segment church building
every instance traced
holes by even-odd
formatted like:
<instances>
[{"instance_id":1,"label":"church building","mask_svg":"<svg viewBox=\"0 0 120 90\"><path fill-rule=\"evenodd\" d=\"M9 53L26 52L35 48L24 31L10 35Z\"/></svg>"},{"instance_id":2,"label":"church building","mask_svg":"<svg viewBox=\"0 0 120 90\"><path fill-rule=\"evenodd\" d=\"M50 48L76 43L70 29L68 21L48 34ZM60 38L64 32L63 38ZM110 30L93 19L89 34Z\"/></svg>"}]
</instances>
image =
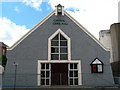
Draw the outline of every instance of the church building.
<instances>
[{"instance_id":1,"label":"church building","mask_svg":"<svg viewBox=\"0 0 120 90\"><path fill-rule=\"evenodd\" d=\"M114 83L110 62L110 50L105 48L93 35L89 32L78 22L65 11L64 12L64 7L59 4L59 5L56 6L56 9L34 27L25 35L11 47L7 49L7 59L6 69L3 76L3 87L39 87L44 86L42 87L53 86L106 86L110 86L114 85Z\"/></svg>"}]
</instances>

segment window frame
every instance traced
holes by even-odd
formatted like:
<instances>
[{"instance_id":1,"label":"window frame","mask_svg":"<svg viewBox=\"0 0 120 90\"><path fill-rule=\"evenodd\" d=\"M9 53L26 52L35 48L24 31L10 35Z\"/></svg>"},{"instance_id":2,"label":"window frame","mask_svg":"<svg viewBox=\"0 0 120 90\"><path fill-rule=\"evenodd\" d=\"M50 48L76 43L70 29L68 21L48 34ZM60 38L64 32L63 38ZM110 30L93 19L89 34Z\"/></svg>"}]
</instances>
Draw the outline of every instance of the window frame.
<instances>
[{"instance_id":1,"label":"window frame","mask_svg":"<svg viewBox=\"0 0 120 90\"><path fill-rule=\"evenodd\" d=\"M60 40L63 41L67 41L67 47L65 46L61 46L59 47L67 48L67 59L68 61L71 60L71 41L69 37L59 28L59 29L48 38L48 59L50 62L51 58L51 51L52 43L51 42L54 37L58 34L60 33L66 40ZM60 57L58 60L53 60L56 61L60 61ZM64 52L63 54L65 54ZM61 54L62 54L62 53L61 52Z\"/></svg>"},{"instance_id":2,"label":"window frame","mask_svg":"<svg viewBox=\"0 0 120 90\"><path fill-rule=\"evenodd\" d=\"M103 65L104 65L102 61L98 58L95 58L90 65L91 65L91 73L103 73ZM97 63L97 61L98 61L98 62Z\"/></svg>"},{"instance_id":3,"label":"window frame","mask_svg":"<svg viewBox=\"0 0 120 90\"><path fill-rule=\"evenodd\" d=\"M52 44L51 44L51 60L68 60L68 40L63 35L61 35L61 33L58 33L51 41ZM55 54L57 59L54 59L56 57L52 58L52 56L55 56ZM53 39L57 37L57 39ZM64 38L63 40L62 38ZM65 42L65 44L63 42ZM54 46L53 44L55 44ZM62 56L64 56L64 58ZM62 37L62 38L61 37ZM54 51L55 50L55 51ZM62 50L63 50L63 51ZM62 52L61 51L62 51Z\"/></svg>"},{"instance_id":4,"label":"window frame","mask_svg":"<svg viewBox=\"0 0 120 90\"><path fill-rule=\"evenodd\" d=\"M81 72L81 60L71 60L71 61L54 61L54 60L48 61L48 60L38 60L38 66L37 66L38 69L37 70L38 73L37 73L37 84L38 86L51 86L51 63L68 63L68 85L72 86L69 84L69 69L70 67L69 67L69 64L74 64L74 63L79 65L77 65L77 69L78 69L78 85L82 85L82 76L81 73L83 73ZM44 64L45 63L45 64L50 64L50 68L49 68L50 69L50 82L49 85L41 85L41 64ZM74 86L77 86L77 85L74 85ZM73 86L73 85L72 85Z\"/></svg>"},{"instance_id":5,"label":"window frame","mask_svg":"<svg viewBox=\"0 0 120 90\"><path fill-rule=\"evenodd\" d=\"M41 68L40 75L40 85L45 86L43 85L48 86L49 86L51 82L50 83L51 79L51 64L48 63L41 63L40 67L41 66L42 67L43 64L45 64L45 68L43 69ZM43 71L45 75L43 76L42 77L42 73ZM49 72L49 76L47 76L47 72ZM44 84L42 84L42 80L44 80ZM47 65L49 65L49 66L48 70L47 67L46 69ZM47 84L47 79L48 81L49 84Z\"/></svg>"},{"instance_id":6,"label":"window frame","mask_svg":"<svg viewBox=\"0 0 120 90\"><path fill-rule=\"evenodd\" d=\"M75 85L73 86L80 84L79 83L78 79L79 81L79 75L78 71L79 73L78 68L78 63L73 63L69 63L71 64L68 64L68 69L69 67L68 74L69 74L68 77L68 84L71 86ZM75 71L77 71L77 76L75 75ZM75 66L75 64L77 65L77 68L73 67ZM77 84L75 82L76 78L77 80ZM72 67L74 68L71 68L71 66L72 64L73 66ZM72 85L71 83L70 79L71 81L72 79ZM72 73L72 77L71 75ZM71 73L71 74L70 75L70 73Z\"/></svg>"},{"instance_id":7,"label":"window frame","mask_svg":"<svg viewBox=\"0 0 120 90\"><path fill-rule=\"evenodd\" d=\"M59 28L58 30L51 35L48 39L48 59L46 60L38 60L38 73L37 77L38 81L37 80L38 84L37 82L38 86L41 86L41 75L40 77L41 71L41 63L50 63L50 66L52 62L53 63L69 63L67 64L74 63L78 63L78 75L79 73L78 78L78 85L82 85L82 81L81 70L81 60L71 60L71 39ZM67 42L68 54L68 60L51 60L51 41L59 32L65 39L66 37ZM68 77L69 75L69 69L68 71ZM51 81L50 83L49 87L51 85ZM51 66L49 67L51 68ZM51 73L51 71L49 72ZM51 78L51 74L50 75Z\"/></svg>"}]
</instances>

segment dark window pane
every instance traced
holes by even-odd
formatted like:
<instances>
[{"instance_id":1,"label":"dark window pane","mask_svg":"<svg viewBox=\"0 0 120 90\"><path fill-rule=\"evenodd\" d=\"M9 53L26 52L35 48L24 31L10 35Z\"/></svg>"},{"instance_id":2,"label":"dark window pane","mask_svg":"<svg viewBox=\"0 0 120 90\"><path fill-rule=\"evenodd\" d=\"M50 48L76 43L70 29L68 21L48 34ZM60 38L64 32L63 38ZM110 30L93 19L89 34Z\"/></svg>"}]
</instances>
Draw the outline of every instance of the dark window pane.
<instances>
[{"instance_id":1,"label":"dark window pane","mask_svg":"<svg viewBox=\"0 0 120 90\"><path fill-rule=\"evenodd\" d=\"M58 11L57 14L60 15L63 13L60 11ZM60 24L59 23L59 25L60 25Z\"/></svg>"},{"instance_id":2,"label":"dark window pane","mask_svg":"<svg viewBox=\"0 0 120 90\"><path fill-rule=\"evenodd\" d=\"M74 64L74 69L77 69L77 64Z\"/></svg>"},{"instance_id":3,"label":"dark window pane","mask_svg":"<svg viewBox=\"0 0 120 90\"><path fill-rule=\"evenodd\" d=\"M51 40L58 40L59 38L59 34L58 34Z\"/></svg>"},{"instance_id":4,"label":"dark window pane","mask_svg":"<svg viewBox=\"0 0 120 90\"><path fill-rule=\"evenodd\" d=\"M60 46L67 46L67 41L60 41Z\"/></svg>"},{"instance_id":5,"label":"dark window pane","mask_svg":"<svg viewBox=\"0 0 120 90\"><path fill-rule=\"evenodd\" d=\"M52 41L51 44L53 46L59 46L59 41Z\"/></svg>"},{"instance_id":6,"label":"dark window pane","mask_svg":"<svg viewBox=\"0 0 120 90\"><path fill-rule=\"evenodd\" d=\"M73 77L73 71L70 71L69 73L70 75L68 76Z\"/></svg>"},{"instance_id":7,"label":"dark window pane","mask_svg":"<svg viewBox=\"0 0 120 90\"><path fill-rule=\"evenodd\" d=\"M41 69L45 69L45 64L41 64Z\"/></svg>"},{"instance_id":8,"label":"dark window pane","mask_svg":"<svg viewBox=\"0 0 120 90\"><path fill-rule=\"evenodd\" d=\"M59 48L57 47L51 47L51 53L59 53Z\"/></svg>"},{"instance_id":9,"label":"dark window pane","mask_svg":"<svg viewBox=\"0 0 120 90\"><path fill-rule=\"evenodd\" d=\"M41 79L41 85L45 85L45 79Z\"/></svg>"},{"instance_id":10,"label":"dark window pane","mask_svg":"<svg viewBox=\"0 0 120 90\"><path fill-rule=\"evenodd\" d=\"M45 77L45 71L41 71L41 77Z\"/></svg>"},{"instance_id":11,"label":"dark window pane","mask_svg":"<svg viewBox=\"0 0 120 90\"><path fill-rule=\"evenodd\" d=\"M96 73L97 71L97 66L96 65L92 65L91 70L92 68L92 73Z\"/></svg>"},{"instance_id":12,"label":"dark window pane","mask_svg":"<svg viewBox=\"0 0 120 90\"><path fill-rule=\"evenodd\" d=\"M60 35L60 40L66 40L61 34Z\"/></svg>"},{"instance_id":13,"label":"dark window pane","mask_svg":"<svg viewBox=\"0 0 120 90\"><path fill-rule=\"evenodd\" d=\"M68 53L67 48L68 47L61 47L60 49L60 53Z\"/></svg>"},{"instance_id":14,"label":"dark window pane","mask_svg":"<svg viewBox=\"0 0 120 90\"><path fill-rule=\"evenodd\" d=\"M60 60L67 60L68 59L68 55L66 54L60 54Z\"/></svg>"},{"instance_id":15,"label":"dark window pane","mask_svg":"<svg viewBox=\"0 0 120 90\"><path fill-rule=\"evenodd\" d=\"M77 85L78 85L78 79L74 79L74 84Z\"/></svg>"},{"instance_id":16,"label":"dark window pane","mask_svg":"<svg viewBox=\"0 0 120 90\"><path fill-rule=\"evenodd\" d=\"M49 79L46 79L46 85L49 85Z\"/></svg>"},{"instance_id":17,"label":"dark window pane","mask_svg":"<svg viewBox=\"0 0 120 90\"><path fill-rule=\"evenodd\" d=\"M74 71L74 77L78 77L78 71Z\"/></svg>"},{"instance_id":18,"label":"dark window pane","mask_svg":"<svg viewBox=\"0 0 120 90\"><path fill-rule=\"evenodd\" d=\"M70 85L73 85L73 79L70 79Z\"/></svg>"},{"instance_id":19,"label":"dark window pane","mask_svg":"<svg viewBox=\"0 0 120 90\"><path fill-rule=\"evenodd\" d=\"M46 69L49 69L49 64L46 64Z\"/></svg>"},{"instance_id":20,"label":"dark window pane","mask_svg":"<svg viewBox=\"0 0 120 90\"><path fill-rule=\"evenodd\" d=\"M51 60L59 60L59 54L51 54Z\"/></svg>"},{"instance_id":21,"label":"dark window pane","mask_svg":"<svg viewBox=\"0 0 120 90\"><path fill-rule=\"evenodd\" d=\"M46 77L49 77L49 71L46 71Z\"/></svg>"},{"instance_id":22,"label":"dark window pane","mask_svg":"<svg viewBox=\"0 0 120 90\"><path fill-rule=\"evenodd\" d=\"M73 69L73 64L70 64L70 69Z\"/></svg>"}]
</instances>

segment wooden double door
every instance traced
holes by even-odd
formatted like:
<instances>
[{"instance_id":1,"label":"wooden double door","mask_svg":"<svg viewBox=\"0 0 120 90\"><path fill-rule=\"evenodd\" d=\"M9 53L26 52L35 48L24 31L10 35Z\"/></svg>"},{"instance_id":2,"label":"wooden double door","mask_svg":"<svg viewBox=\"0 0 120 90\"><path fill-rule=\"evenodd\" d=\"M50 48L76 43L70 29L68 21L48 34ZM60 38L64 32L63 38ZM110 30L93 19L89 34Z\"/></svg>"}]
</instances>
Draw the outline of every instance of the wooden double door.
<instances>
[{"instance_id":1,"label":"wooden double door","mask_svg":"<svg viewBox=\"0 0 120 90\"><path fill-rule=\"evenodd\" d=\"M51 66L51 85L68 85L68 63L52 63Z\"/></svg>"}]
</instances>

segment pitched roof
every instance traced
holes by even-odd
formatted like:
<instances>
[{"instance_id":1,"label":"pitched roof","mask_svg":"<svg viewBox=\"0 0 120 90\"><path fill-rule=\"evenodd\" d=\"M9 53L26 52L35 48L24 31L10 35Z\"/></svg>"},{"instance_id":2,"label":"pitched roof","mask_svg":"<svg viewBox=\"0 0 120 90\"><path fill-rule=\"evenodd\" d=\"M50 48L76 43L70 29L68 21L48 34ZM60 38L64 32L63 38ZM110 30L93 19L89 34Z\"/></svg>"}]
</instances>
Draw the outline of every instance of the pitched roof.
<instances>
[{"instance_id":1,"label":"pitched roof","mask_svg":"<svg viewBox=\"0 0 120 90\"><path fill-rule=\"evenodd\" d=\"M11 47L8 48L8 50L12 50L13 49L21 42L26 38L28 37L26 36L28 36L33 32L41 25L53 15L55 14L55 10L52 12L40 22L35 26L26 34L20 39ZM70 15L65 11L64 10L64 14L68 17L78 26L88 35L97 43L105 50L107 51L111 51L109 49L104 47L91 33L86 29L77 21Z\"/></svg>"},{"instance_id":2,"label":"pitched roof","mask_svg":"<svg viewBox=\"0 0 120 90\"><path fill-rule=\"evenodd\" d=\"M2 42L0 42L0 47L9 47L7 45Z\"/></svg>"}]
</instances>

